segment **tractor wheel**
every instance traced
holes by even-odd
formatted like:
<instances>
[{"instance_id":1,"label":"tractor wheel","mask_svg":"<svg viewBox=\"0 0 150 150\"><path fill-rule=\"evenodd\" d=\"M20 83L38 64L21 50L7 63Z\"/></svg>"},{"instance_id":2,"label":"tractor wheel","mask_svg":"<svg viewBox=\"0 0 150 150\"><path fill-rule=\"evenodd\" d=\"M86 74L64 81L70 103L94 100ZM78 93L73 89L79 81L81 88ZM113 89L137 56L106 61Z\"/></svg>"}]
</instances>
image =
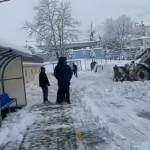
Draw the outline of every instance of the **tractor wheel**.
<instances>
[{"instance_id":1,"label":"tractor wheel","mask_svg":"<svg viewBox=\"0 0 150 150\"><path fill-rule=\"evenodd\" d=\"M150 75L149 71L145 68L144 67L140 67L136 72L136 73L135 77L137 81L142 81L149 80L150 76Z\"/></svg>"}]
</instances>

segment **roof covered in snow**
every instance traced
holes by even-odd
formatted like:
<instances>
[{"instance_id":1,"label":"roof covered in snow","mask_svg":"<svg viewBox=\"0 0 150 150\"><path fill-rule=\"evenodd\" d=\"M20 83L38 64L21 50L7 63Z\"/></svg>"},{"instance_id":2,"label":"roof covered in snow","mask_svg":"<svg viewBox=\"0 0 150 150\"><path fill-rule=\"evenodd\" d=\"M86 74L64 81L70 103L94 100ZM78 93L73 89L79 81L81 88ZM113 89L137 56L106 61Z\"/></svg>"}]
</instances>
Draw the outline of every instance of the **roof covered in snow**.
<instances>
[{"instance_id":1,"label":"roof covered in snow","mask_svg":"<svg viewBox=\"0 0 150 150\"><path fill-rule=\"evenodd\" d=\"M77 42L65 44L64 47L67 49L78 49L86 47L90 47L98 45L98 41L84 41L80 42ZM47 46L45 45L41 45L37 47L41 49L44 50L45 50ZM51 47L50 49L52 49Z\"/></svg>"},{"instance_id":2,"label":"roof covered in snow","mask_svg":"<svg viewBox=\"0 0 150 150\"><path fill-rule=\"evenodd\" d=\"M142 36L137 39L150 39L150 36Z\"/></svg>"},{"instance_id":3,"label":"roof covered in snow","mask_svg":"<svg viewBox=\"0 0 150 150\"><path fill-rule=\"evenodd\" d=\"M40 49L35 48L35 50L34 48L35 54L39 54L44 53L44 51Z\"/></svg>"},{"instance_id":4,"label":"roof covered in snow","mask_svg":"<svg viewBox=\"0 0 150 150\"><path fill-rule=\"evenodd\" d=\"M0 47L2 51L6 51L12 49L14 52L23 56L31 56L32 54L29 50L21 46L18 46L14 44L3 39L0 39Z\"/></svg>"},{"instance_id":5,"label":"roof covered in snow","mask_svg":"<svg viewBox=\"0 0 150 150\"><path fill-rule=\"evenodd\" d=\"M139 40L146 39L150 39L150 36L138 36L140 37L132 38L132 40Z\"/></svg>"}]
</instances>

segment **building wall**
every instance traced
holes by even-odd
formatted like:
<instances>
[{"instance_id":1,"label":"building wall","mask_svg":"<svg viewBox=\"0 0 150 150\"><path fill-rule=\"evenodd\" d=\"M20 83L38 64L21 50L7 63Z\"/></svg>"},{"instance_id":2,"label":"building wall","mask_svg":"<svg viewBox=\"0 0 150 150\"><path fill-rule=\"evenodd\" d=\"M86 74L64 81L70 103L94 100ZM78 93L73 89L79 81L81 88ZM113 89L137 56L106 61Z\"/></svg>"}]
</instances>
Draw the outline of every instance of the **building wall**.
<instances>
[{"instance_id":1,"label":"building wall","mask_svg":"<svg viewBox=\"0 0 150 150\"><path fill-rule=\"evenodd\" d=\"M95 52L97 58L104 58L104 50L99 48L94 48L96 49L84 49L74 50L74 59L90 59L91 58L90 53L92 50ZM43 57L43 61L46 62L50 61L52 57L51 54L41 54L40 56L40 54L37 56ZM70 59L68 54L66 54L67 59Z\"/></svg>"},{"instance_id":2,"label":"building wall","mask_svg":"<svg viewBox=\"0 0 150 150\"><path fill-rule=\"evenodd\" d=\"M145 36L150 36L150 26L145 26Z\"/></svg>"},{"instance_id":3,"label":"building wall","mask_svg":"<svg viewBox=\"0 0 150 150\"><path fill-rule=\"evenodd\" d=\"M34 63L36 64L32 63L23 63L23 69L24 73L25 83L27 83L35 79L36 75L38 75L40 71L40 68L44 65L42 64L38 64Z\"/></svg>"},{"instance_id":4,"label":"building wall","mask_svg":"<svg viewBox=\"0 0 150 150\"><path fill-rule=\"evenodd\" d=\"M142 27L141 26L137 26L136 29L136 33L137 31L140 35L149 36L150 36L150 26L146 26Z\"/></svg>"},{"instance_id":5,"label":"building wall","mask_svg":"<svg viewBox=\"0 0 150 150\"><path fill-rule=\"evenodd\" d=\"M104 50L99 48L95 48L97 49L93 49L81 50L74 51L75 55L74 59L80 59L87 58L87 59L91 58L90 53L92 50L95 52L97 58L103 58L104 56ZM69 57L68 58L69 60Z\"/></svg>"}]
</instances>

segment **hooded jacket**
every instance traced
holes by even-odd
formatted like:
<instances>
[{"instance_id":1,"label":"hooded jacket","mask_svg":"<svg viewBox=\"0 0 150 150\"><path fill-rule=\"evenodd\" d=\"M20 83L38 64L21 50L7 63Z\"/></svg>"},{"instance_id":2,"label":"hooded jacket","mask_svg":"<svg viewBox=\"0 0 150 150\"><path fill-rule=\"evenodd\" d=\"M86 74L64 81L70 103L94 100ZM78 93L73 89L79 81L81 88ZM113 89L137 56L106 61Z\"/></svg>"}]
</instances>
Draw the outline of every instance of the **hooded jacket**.
<instances>
[{"instance_id":1,"label":"hooded jacket","mask_svg":"<svg viewBox=\"0 0 150 150\"><path fill-rule=\"evenodd\" d=\"M58 85L70 85L70 81L72 77L72 71L70 66L66 64L66 61L64 57L60 57L57 65L54 70L54 75L55 77L58 81Z\"/></svg>"},{"instance_id":2,"label":"hooded jacket","mask_svg":"<svg viewBox=\"0 0 150 150\"><path fill-rule=\"evenodd\" d=\"M76 66L73 62L73 71L77 72L77 64Z\"/></svg>"},{"instance_id":3,"label":"hooded jacket","mask_svg":"<svg viewBox=\"0 0 150 150\"><path fill-rule=\"evenodd\" d=\"M39 75L39 85L42 89L43 88L47 86L51 86L50 85L48 78L46 74L43 70L46 68L42 67L41 66L41 71Z\"/></svg>"}]
</instances>

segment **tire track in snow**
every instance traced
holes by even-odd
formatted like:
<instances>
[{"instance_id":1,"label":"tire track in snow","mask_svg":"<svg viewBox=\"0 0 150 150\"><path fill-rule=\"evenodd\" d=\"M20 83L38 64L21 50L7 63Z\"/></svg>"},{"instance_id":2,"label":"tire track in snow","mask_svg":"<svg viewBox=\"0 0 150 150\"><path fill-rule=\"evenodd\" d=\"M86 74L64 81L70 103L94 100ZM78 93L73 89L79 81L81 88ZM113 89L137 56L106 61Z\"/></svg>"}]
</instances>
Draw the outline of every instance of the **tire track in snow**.
<instances>
[{"instance_id":1,"label":"tire track in snow","mask_svg":"<svg viewBox=\"0 0 150 150\"><path fill-rule=\"evenodd\" d=\"M97 75L93 75L93 77L86 77L78 80L81 80L79 81L76 80L75 87L78 92L82 92L81 101L84 101L87 106L91 106L91 105L87 103L87 99L91 99L92 103L97 110L99 110L99 115L97 114L100 118L101 121L107 123L111 126L109 126L113 131L113 126L118 131L114 134L121 135L119 134L124 135L125 138L121 139L124 140L124 145L130 147L130 143L131 141L136 142L143 142L149 139L150 138L148 132L145 132L144 128L145 126L148 131L150 131L150 127L148 126L148 122L146 123L141 119L136 116L136 112L135 109L137 109L141 112L141 105L139 104L143 104L138 100L131 100L126 97L120 93L116 93L121 97L120 101L118 97L112 97L114 91L112 90L111 92L110 87L113 89L114 87L119 89L120 87L119 83L117 84L113 82L107 80L99 79ZM106 99L103 99L105 98L101 96L101 90L105 89L105 96L107 95ZM106 111L110 109L112 110L109 117L109 113L104 112ZM108 102L111 102L110 99L113 99L112 103L116 103L116 106ZM99 93L99 97L93 96L98 93ZM102 108L102 106L107 108L106 109ZM128 106L133 105L131 108ZM116 90L119 92L122 90ZM89 91L90 95L87 95ZM119 103L121 103L119 109ZM113 118L111 114L115 114L113 116ZM96 85L97 88L93 87ZM101 110L101 109L105 111L103 112ZM104 118L105 116L105 121L103 120ZM146 102L147 106L148 102ZM130 115L130 111L132 111L131 113ZM114 118L114 122L112 121ZM85 81L89 80L88 81L88 82ZM106 92L110 91L109 92L109 93ZM93 80L91 79L94 78ZM124 82L123 85L124 87Z\"/></svg>"},{"instance_id":2,"label":"tire track in snow","mask_svg":"<svg viewBox=\"0 0 150 150\"><path fill-rule=\"evenodd\" d=\"M111 104L107 102L107 100L102 99L100 104L96 99L95 101L95 99L91 97L91 99L94 99L93 102L94 104L95 102L95 107L98 107L101 111L101 106L106 107L105 111L103 114L106 118L106 120L109 124L111 128L111 126L115 126L115 127L119 132L120 133L124 136L130 138L130 140L134 140L133 139L136 141L137 139L137 142L142 140L142 139L146 137L145 132L144 134L141 130L137 129L140 127L137 127L139 123L140 122L132 122L130 117L129 116L131 115L123 115L125 114L124 111L123 107L121 108L119 108L113 105L109 105ZM110 115L111 116L105 115L108 113L105 113L108 109L109 112L109 108L111 110ZM112 119L116 120L118 121L113 122ZM88 97L92 96L90 95L92 94L88 95ZM99 113L103 113L100 111L99 111ZM115 115L112 115L113 114Z\"/></svg>"},{"instance_id":3,"label":"tire track in snow","mask_svg":"<svg viewBox=\"0 0 150 150\"><path fill-rule=\"evenodd\" d=\"M121 137L120 137L110 130L110 128L106 125L108 124L104 123L102 119L98 116L94 116L92 113L92 111L90 107L86 104L86 101L83 101L84 93L90 86L94 84L93 82L89 83L88 81L88 84L80 85L82 84L78 85L75 85L75 82L73 87L72 87L74 90L71 95L75 95L72 97L75 97L76 101L81 104L80 105L81 109L83 109L85 112L85 116L87 112L91 113L88 117L89 120L91 118L96 118L97 121L98 119L97 126L99 126L99 130L101 131L102 129L105 133L104 134L106 137L107 135L108 141L109 148L106 148L105 146L104 150L107 149L107 150L111 149L110 150L114 148L114 149L119 148L118 150L121 149L119 150L124 150L124 148L121 144L120 145L118 141L122 141ZM86 120L88 118L84 116L84 115L81 117L81 121L82 119L85 120L84 119ZM86 121L83 121L84 125L85 124L89 123L89 121L86 122ZM90 122L92 122L91 120ZM106 141L107 143L107 140Z\"/></svg>"}]
</instances>

